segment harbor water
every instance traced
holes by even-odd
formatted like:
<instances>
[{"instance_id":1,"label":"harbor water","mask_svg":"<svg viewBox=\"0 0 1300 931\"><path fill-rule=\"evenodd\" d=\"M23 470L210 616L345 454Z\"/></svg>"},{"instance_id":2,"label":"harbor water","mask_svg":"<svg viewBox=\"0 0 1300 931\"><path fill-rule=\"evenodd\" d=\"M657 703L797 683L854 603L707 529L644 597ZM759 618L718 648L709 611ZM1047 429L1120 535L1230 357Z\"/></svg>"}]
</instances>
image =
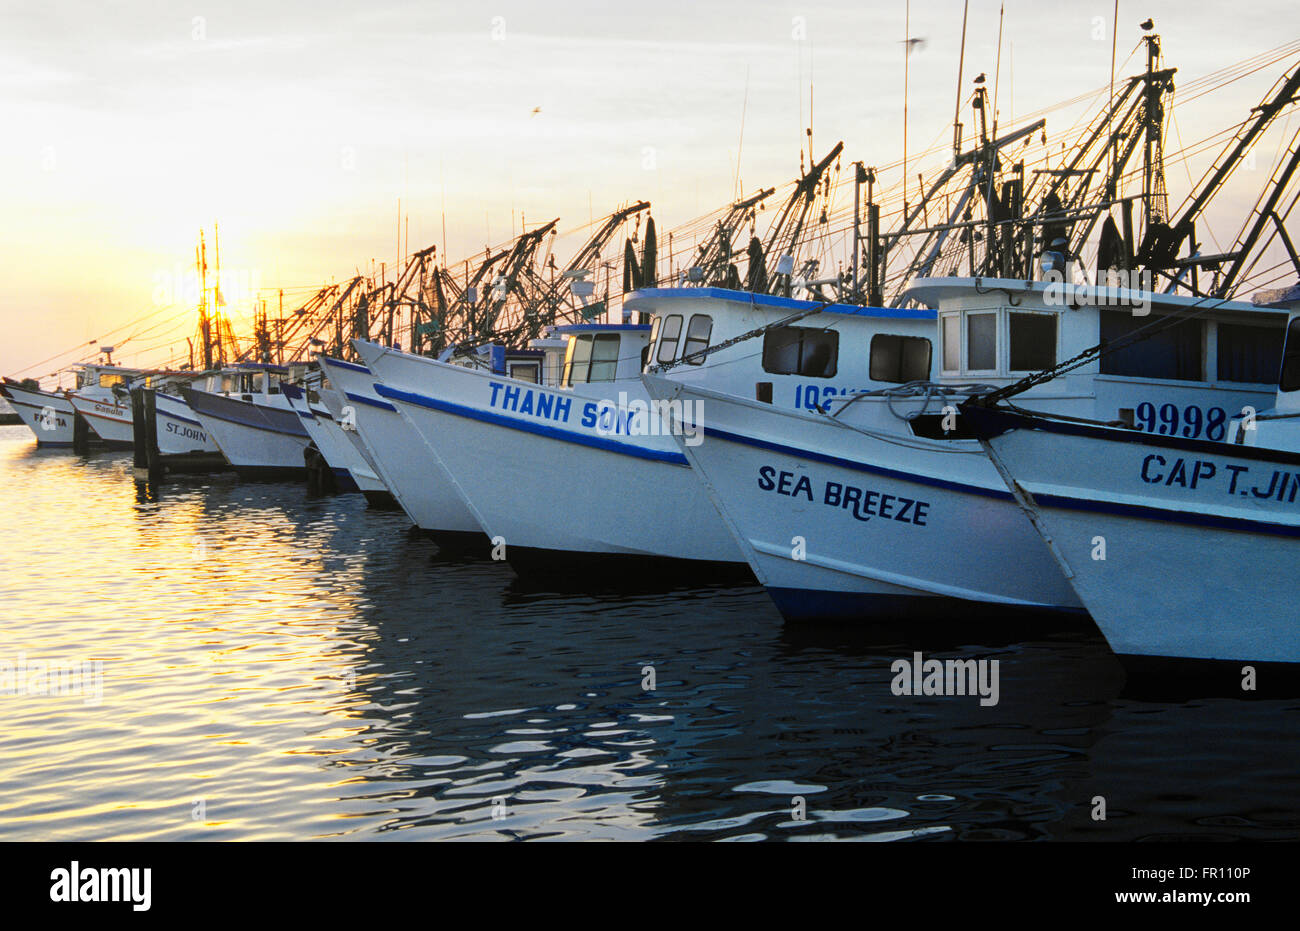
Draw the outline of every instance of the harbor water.
<instances>
[{"instance_id":1,"label":"harbor water","mask_svg":"<svg viewBox=\"0 0 1300 931\"><path fill-rule=\"evenodd\" d=\"M1136 695L1122 667L1090 625L1047 617L1009 632L959 618L941 632L788 627L757 585L676 588L661 574L632 589L524 584L505 563L443 555L398 511L369 510L359 494L311 498L300 484L243 484L231 476L189 477L154 489L133 482L129 454L38 451L26 426L6 426L0 437L0 840L600 839L957 841L991 840L1300 839L1296 741L1300 699ZM982 705L977 696L896 696L890 665L924 648L926 657L997 659L1000 673L997 704ZM59 681L53 669L83 671Z\"/></svg>"}]
</instances>

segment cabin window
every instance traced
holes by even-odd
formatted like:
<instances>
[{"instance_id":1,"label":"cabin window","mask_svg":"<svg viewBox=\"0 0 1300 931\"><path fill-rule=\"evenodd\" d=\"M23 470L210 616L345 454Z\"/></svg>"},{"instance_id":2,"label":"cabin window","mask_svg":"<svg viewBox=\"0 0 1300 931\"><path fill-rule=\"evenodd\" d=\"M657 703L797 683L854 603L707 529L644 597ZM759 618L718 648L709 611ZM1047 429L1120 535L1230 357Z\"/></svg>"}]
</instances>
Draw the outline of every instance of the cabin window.
<instances>
[{"instance_id":1,"label":"cabin window","mask_svg":"<svg viewBox=\"0 0 1300 931\"><path fill-rule=\"evenodd\" d=\"M591 354L591 343L589 338L581 336L574 336L570 342L565 367L564 384L570 386L576 383L584 382L588 373Z\"/></svg>"},{"instance_id":2,"label":"cabin window","mask_svg":"<svg viewBox=\"0 0 1300 931\"><path fill-rule=\"evenodd\" d=\"M959 372L961 368L960 319L958 314L943 316L943 371L948 372Z\"/></svg>"},{"instance_id":3,"label":"cabin window","mask_svg":"<svg viewBox=\"0 0 1300 931\"><path fill-rule=\"evenodd\" d=\"M676 356L677 348L682 326L682 316L674 314L664 318L659 335L659 341L656 358L659 363L671 362Z\"/></svg>"},{"instance_id":4,"label":"cabin window","mask_svg":"<svg viewBox=\"0 0 1300 931\"><path fill-rule=\"evenodd\" d=\"M1287 330L1285 348L1279 381L1279 386L1282 391L1292 391L1300 389L1300 316L1290 321Z\"/></svg>"},{"instance_id":5,"label":"cabin window","mask_svg":"<svg viewBox=\"0 0 1300 931\"><path fill-rule=\"evenodd\" d=\"M540 367L538 363L534 362L511 363L509 373L511 378L535 384L539 382L540 372Z\"/></svg>"},{"instance_id":6,"label":"cabin window","mask_svg":"<svg viewBox=\"0 0 1300 931\"><path fill-rule=\"evenodd\" d=\"M119 374L101 374L99 377L99 386L105 388L111 388L118 385L124 385L126 381L125 377Z\"/></svg>"},{"instance_id":7,"label":"cabin window","mask_svg":"<svg viewBox=\"0 0 1300 931\"><path fill-rule=\"evenodd\" d=\"M1051 313L1010 312L1009 317L1009 370L1014 371L1026 371L1035 372L1048 369L1056 364L1057 316Z\"/></svg>"},{"instance_id":8,"label":"cabin window","mask_svg":"<svg viewBox=\"0 0 1300 931\"><path fill-rule=\"evenodd\" d=\"M1101 374L1172 380L1199 381L1204 379L1203 358L1203 343L1204 326L1202 320L1184 320L1114 352L1103 353L1100 360ZM1101 310L1100 336L1103 342L1112 341L1166 318L1154 315L1136 317L1127 312Z\"/></svg>"},{"instance_id":9,"label":"cabin window","mask_svg":"<svg viewBox=\"0 0 1300 931\"><path fill-rule=\"evenodd\" d=\"M870 377L872 381L898 383L927 380L930 375L932 344L928 338L890 335L880 335L872 336L870 351Z\"/></svg>"},{"instance_id":10,"label":"cabin window","mask_svg":"<svg viewBox=\"0 0 1300 931\"><path fill-rule=\"evenodd\" d=\"M993 313L972 313L967 315L967 371L992 371L997 369L997 315Z\"/></svg>"},{"instance_id":11,"label":"cabin window","mask_svg":"<svg viewBox=\"0 0 1300 931\"><path fill-rule=\"evenodd\" d=\"M607 382L614 381L616 376L620 341L620 336L616 333L603 333L595 335L591 356L590 374L587 380L591 382Z\"/></svg>"},{"instance_id":12,"label":"cabin window","mask_svg":"<svg viewBox=\"0 0 1300 931\"><path fill-rule=\"evenodd\" d=\"M764 371L775 374L791 374L809 377L830 378L836 374L838 355L838 331L787 326L768 331L765 335L762 358Z\"/></svg>"},{"instance_id":13,"label":"cabin window","mask_svg":"<svg viewBox=\"0 0 1300 931\"><path fill-rule=\"evenodd\" d=\"M705 314L695 314L690 319L683 348L684 357L708 347L712 329L712 317ZM704 361L704 356L691 360L688 364L701 365Z\"/></svg>"},{"instance_id":14,"label":"cabin window","mask_svg":"<svg viewBox=\"0 0 1300 931\"><path fill-rule=\"evenodd\" d=\"M1217 376L1219 381L1265 384L1273 383L1281 364L1285 330L1283 326L1257 326L1256 325L1218 323L1217 355Z\"/></svg>"},{"instance_id":15,"label":"cabin window","mask_svg":"<svg viewBox=\"0 0 1300 931\"><path fill-rule=\"evenodd\" d=\"M578 335L571 340L565 374L564 383L569 386L581 383L613 381L616 373L620 339L617 333ZM533 363L534 371L537 364Z\"/></svg>"}]
</instances>

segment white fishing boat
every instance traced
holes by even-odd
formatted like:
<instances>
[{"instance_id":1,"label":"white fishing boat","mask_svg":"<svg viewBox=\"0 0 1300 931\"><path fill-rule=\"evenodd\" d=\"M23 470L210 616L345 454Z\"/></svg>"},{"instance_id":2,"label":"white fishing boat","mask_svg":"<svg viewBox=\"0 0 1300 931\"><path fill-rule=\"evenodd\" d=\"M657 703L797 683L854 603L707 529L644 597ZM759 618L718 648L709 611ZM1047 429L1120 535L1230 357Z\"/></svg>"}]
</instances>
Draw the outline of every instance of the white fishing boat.
<instances>
[{"instance_id":1,"label":"white fishing boat","mask_svg":"<svg viewBox=\"0 0 1300 931\"><path fill-rule=\"evenodd\" d=\"M168 469L180 469L184 463L199 460L211 465L214 457L221 458L220 449L190 408L183 397L163 388L153 390L156 414L155 429L158 448Z\"/></svg>"},{"instance_id":2,"label":"white fishing boat","mask_svg":"<svg viewBox=\"0 0 1300 931\"><path fill-rule=\"evenodd\" d=\"M1238 421L1230 444L1056 417L1026 410L969 406L966 413L1019 505L1024 508L1114 651L1125 656L1263 663L1300 663L1300 631L1291 590L1296 562L1300 557L1300 432L1300 319L1293 317L1274 408Z\"/></svg>"},{"instance_id":3,"label":"white fishing boat","mask_svg":"<svg viewBox=\"0 0 1300 931\"><path fill-rule=\"evenodd\" d=\"M653 398L702 404L702 443L681 447L729 524L756 574L788 620L943 617L989 604L1003 615L1017 608L1080 610L1078 597L955 408L974 384L1005 386L1098 343L1101 337L1118 338L1155 318L1197 305L1195 298L1016 280L943 278L918 280L909 292L938 311L936 373L917 384L847 397L818 393L794 410L687 382L675 373L645 379ZM1222 441L1232 415L1247 406L1267 406L1273 394L1266 373L1278 358L1283 318L1276 311L1225 300L1155 340L1135 345L1026 392L1023 403L1069 416L1125 421L1154 434L1174 432L1201 440Z\"/></svg>"},{"instance_id":4,"label":"white fishing boat","mask_svg":"<svg viewBox=\"0 0 1300 931\"><path fill-rule=\"evenodd\" d=\"M0 386L0 390L23 422L31 429L40 447L72 447L74 440L74 427L77 415L66 393L46 391L42 389L25 386L14 380L6 378Z\"/></svg>"},{"instance_id":5,"label":"white fishing boat","mask_svg":"<svg viewBox=\"0 0 1300 931\"><path fill-rule=\"evenodd\" d=\"M523 571L561 572L586 563L644 573L646 559L689 561L706 574L744 559L677 447L664 411L654 408L638 376L648 359L678 367L679 376L761 395L791 407L812 391L844 392L870 386L870 342L873 335L888 341L915 339L928 364L932 312L874 310L708 288L645 290L625 302L624 311L657 314L657 324L576 324L555 330L569 338L563 384L549 389L356 341L357 350L379 380L376 390L414 425L488 535L505 543L506 559ZM817 314L812 326L784 326L767 338L761 358L752 342L701 354L705 348L780 321Z\"/></svg>"},{"instance_id":6,"label":"white fishing boat","mask_svg":"<svg viewBox=\"0 0 1300 931\"><path fill-rule=\"evenodd\" d=\"M312 442L329 467L340 491L356 491L377 492L385 490L382 482L370 472L369 467L322 400L323 392L330 391L318 383L309 387L282 383L281 390L300 419Z\"/></svg>"},{"instance_id":7,"label":"white fishing boat","mask_svg":"<svg viewBox=\"0 0 1300 931\"><path fill-rule=\"evenodd\" d=\"M110 448L131 448L135 442L130 391L133 382L146 376L147 371L106 364L84 364L76 367L76 388L68 393L68 399L77 413L81 415L99 440Z\"/></svg>"},{"instance_id":8,"label":"white fishing boat","mask_svg":"<svg viewBox=\"0 0 1300 931\"><path fill-rule=\"evenodd\" d=\"M341 392L329 385L320 389L320 400L337 426L345 442L350 443L355 455L351 469L354 481L372 507L387 508L396 508L400 507L380 475L380 471L355 425L355 419Z\"/></svg>"},{"instance_id":9,"label":"white fishing boat","mask_svg":"<svg viewBox=\"0 0 1300 931\"><path fill-rule=\"evenodd\" d=\"M223 392L217 393L186 386L181 389L182 397L209 436L242 479L274 480L306 477L304 454L310 439L299 418L280 389L280 380L294 375L301 376L303 366L286 367L264 363L243 363L221 374Z\"/></svg>"},{"instance_id":10,"label":"white fishing boat","mask_svg":"<svg viewBox=\"0 0 1300 931\"><path fill-rule=\"evenodd\" d=\"M480 526L455 490L450 477L439 463L421 449L423 441L388 401L379 396L372 371L364 365L320 355L316 359L329 381L340 393L344 407L339 411L340 421L354 427L365 445L382 481L399 505L420 529L446 547L482 547L486 541Z\"/></svg>"}]
</instances>

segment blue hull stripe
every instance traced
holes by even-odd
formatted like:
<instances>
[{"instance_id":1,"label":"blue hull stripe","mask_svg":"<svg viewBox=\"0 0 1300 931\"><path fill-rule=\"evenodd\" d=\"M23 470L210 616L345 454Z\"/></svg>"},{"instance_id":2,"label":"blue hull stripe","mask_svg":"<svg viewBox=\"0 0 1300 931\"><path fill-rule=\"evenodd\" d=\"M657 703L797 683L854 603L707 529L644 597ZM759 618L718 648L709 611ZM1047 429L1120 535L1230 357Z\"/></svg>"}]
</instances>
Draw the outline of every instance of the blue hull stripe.
<instances>
[{"instance_id":1,"label":"blue hull stripe","mask_svg":"<svg viewBox=\"0 0 1300 931\"><path fill-rule=\"evenodd\" d=\"M707 436L738 444L778 452L795 458L824 463L854 471L884 476L915 484L956 491L960 493L992 498L999 500L1014 501L1014 497L1005 489L996 489L939 479L868 464L733 433L706 426L703 432Z\"/></svg>"},{"instance_id":2,"label":"blue hull stripe","mask_svg":"<svg viewBox=\"0 0 1300 931\"><path fill-rule=\"evenodd\" d=\"M1267 521L1190 512L1174 508L1091 500L1064 496L1042 494L1032 496L1034 501L1043 508L1097 513L1224 530L1296 538L1300 538L1300 526Z\"/></svg>"},{"instance_id":3,"label":"blue hull stripe","mask_svg":"<svg viewBox=\"0 0 1300 931\"><path fill-rule=\"evenodd\" d=\"M319 358L329 366L336 366L342 369L368 374L372 374L370 370L366 366L326 356L322 356Z\"/></svg>"},{"instance_id":4,"label":"blue hull stripe","mask_svg":"<svg viewBox=\"0 0 1300 931\"><path fill-rule=\"evenodd\" d=\"M356 394L349 392L345 392L347 399L383 410L396 413L397 409L392 405L386 402L366 396Z\"/></svg>"},{"instance_id":5,"label":"blue hull stripe","mask_svg":"<svg viewBox=\"0 0 1300 931\"><path fill-rule=\"evenodd\" d=\"M164 411L162 412L157 412L157 415L172 420L180 421L189 424L202 428L203 425L197 420Z\"/></svg>"},{"instance_id":6,"label":"blue hull stripe","mask_svg":"<svg viewBox=\"0 0 1300 931\"><path fill-rule=\"evenodd\" d=\"M621 442L503 416L409 392L402 391L377 383L374 387L381 395L418 406L523 432L577 445L582 445L622 455L686 467L688 462L682 453L648 449Z\"/></svg>"}]
</instances>

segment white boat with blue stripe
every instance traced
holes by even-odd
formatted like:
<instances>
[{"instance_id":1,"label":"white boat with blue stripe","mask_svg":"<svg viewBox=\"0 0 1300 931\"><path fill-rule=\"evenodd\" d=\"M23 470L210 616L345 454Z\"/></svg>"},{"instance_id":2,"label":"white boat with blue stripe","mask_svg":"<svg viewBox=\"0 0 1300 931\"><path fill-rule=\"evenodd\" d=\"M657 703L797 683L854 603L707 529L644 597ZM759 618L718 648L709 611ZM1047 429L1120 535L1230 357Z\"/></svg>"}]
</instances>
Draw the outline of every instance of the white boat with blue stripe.
<instances>
[{"instance_id":1,"label":"white boat with blue stripe","mask_svg":"<svg viewBox=\"0 0 1300 931\"><path fill-rule=\"evenodd\" d=\"M38 447L72 447L74 439L74 428L77 415L70 400L64 392L51 392L6 378L0 386L0 390L23 422L35 435Z\"/></svg>"},{"instance_id":2,"label":"white boat with blue stripe","mask_svg":"<svg viewBox=\"0 0 1300 931\"><path fill-rule=\"evenodd\" d=\"M788 620L894 620L904 616L945 620L991 604L996 617L1043 609L1079 611L1082 603L956 409L974 385L1004 386L1162 316L1197 306L1195 298L1070 286L1053 291L1043 282L948 278L918 280L910 294L938 310L934 373L902 364L889 373L893 357L871 350L873 372L898 383L889 390L781 407L670 377L646 379L652 397L703 405L703 443L682 449L725 517L758 577ZM1025 404L1064 415L1131 422L1140 429L1211 441L1224 439L1232 415L1245 406L1268 406L1285 317L1275 311L1237 302L1219 302L1188 322L1024 393Z\"/></svg>"},{"instance_id":3,"label":"white boat with blue stripe","mask_svg":"<svg viewBox=\"0 0 1300 931\"><path fill-rule=\"evenodd\" d=\"M654 323L586 323L555 328L568 342L562 384L552 389L357 342L357 349L380 381L376 388L421 434L488 535L504 544L506 557L518 571L552 576L589 566L605 573L644 573L649 560L675 559L670 581L687 572L744 574L744 557L690 469L671 431L688 428L694 418L653 405L638 376L647 363L673 365L680 377L754 393L791 408L810 391L848 391L872 386L866 350L872 335L894 340L916 337L927 345L935 315L926 310L883 310L824 304L710 288L640 290L625 300L624 314L647 314ZM705 349L760 328L805 316L817 316L813 326L787 326L767 342L766 361L750 341L704 353ZM807 374L813 371L830 378L821 382Z\"/></svg>"},{"instance_id":4,"label":"white boat with blue stripe","mask_svg":"<svg viewBox=\"0 0 1300 931\"><path fill-rule=\"evenodd\" d=\"M280 389L281 379L303 376L304 366L282 366L265 363L243 363L222 374L224 392L216 393L191 387L182 387L182 396L205 430L240 477L249 480L274 480L299 479L306 476L304 452L309 442L308 434Z\"/></svg>"},{"instance_id":5,"label":"white boat with blue stripe","mask_svg":"<svg viewBox=\"0 0 1300 931\"><path fill-rule=\"evenodd\" d=\"M375 376L366 365L320 355L317 361L331 384L341 395L340 421L353 427L368 451L379 477L393 497L414 523L443 548L481 548L485 542L481 528L456 491L449 475L424 446L423 440L404 420L394 405L378 394Z\"/></svg>"},{"instance_id":6,"label":"white boat with blue stripe","mask_svg":"<svg viewBox=\"0 0 1300 931\"><path fill-rule=\"evenodd\" d=\"M1291 317L1275 404L1272 409L1235 419L1227 442L1063 419L1019 409L969 407L967 414L1017 501L1026 511L1114 651L1126 657L1232 662L1230 674L1240 680L1241 664L1300 663L1300 631L1293 594L1295 571L1300 552L1300 318ZM1300 307L1300 288L1287 303Z\"/></svg>"}]
</instances>

